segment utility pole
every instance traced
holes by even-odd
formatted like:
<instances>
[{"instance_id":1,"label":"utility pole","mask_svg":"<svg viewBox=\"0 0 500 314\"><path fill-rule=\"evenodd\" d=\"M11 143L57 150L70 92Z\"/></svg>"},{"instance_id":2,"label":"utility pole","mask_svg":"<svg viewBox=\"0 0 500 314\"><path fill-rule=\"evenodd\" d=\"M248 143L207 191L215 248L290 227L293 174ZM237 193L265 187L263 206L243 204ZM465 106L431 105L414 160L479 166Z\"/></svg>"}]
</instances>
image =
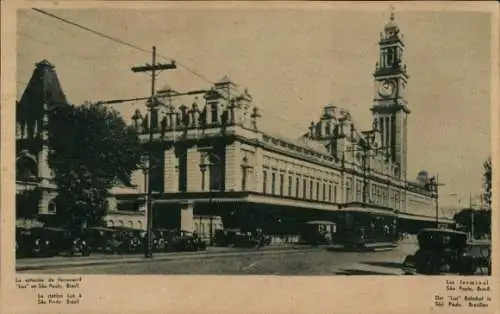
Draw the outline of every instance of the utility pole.
<instances>
[{"instance_id":1,"label":"utility pole","mask_svg":"<svg viewBox=\"0 0 500 314\"><path fill-rule=\"evenodd\" d=\"M148 156L148 173L147 196L146 200L147 204L146 218L147 220L147 242L145 248L145 258L152 258L153 254L152 241L152 216L153 212L152 191L152 175L153 151L152 147L153 141L153 116L157 109L161 104L156 97L155 81L156 79L156 71L174 69L176 69L175 61L172 60L170 64L162 64L156 63L156 47L152 46L152 64L147 64L143 66L133 67L131 69L134 73L141 72L151 72L151 97L148 101L147 105L149 113L149 127Z\"/></svg>"},{"instance_id":2,"label":"utility pole","mask_svg":"<svg viewBox=\"0 0 500 314\"><path fill-rule=\"evenodd\" d=\"M469 207L471 211L471 229L470 227L471 233L471 240L474 240L474 209L472 207L472 196L470 191L469 193Z\"/></svg>"}]
</instances>

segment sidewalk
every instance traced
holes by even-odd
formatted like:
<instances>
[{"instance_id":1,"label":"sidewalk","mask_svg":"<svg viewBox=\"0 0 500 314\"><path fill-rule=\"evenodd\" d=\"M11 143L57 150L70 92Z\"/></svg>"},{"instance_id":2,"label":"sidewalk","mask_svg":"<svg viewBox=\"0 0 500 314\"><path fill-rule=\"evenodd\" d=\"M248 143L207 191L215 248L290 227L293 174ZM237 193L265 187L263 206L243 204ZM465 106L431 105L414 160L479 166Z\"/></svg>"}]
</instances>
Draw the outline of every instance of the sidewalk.
<instances>
[{"instance_id":1,"label":"sidewalk","mask_svg":"<svg viewBox=\"0 0 500 314\"><path fill-rule=\"evenodd\" d=\"M380 242L378 243L371 243L367 244L363 247L359 248L353 247L346 247L345 245L339 244L335 244L328 246L328 250L332 251L355 252L363 252L361 251L373 252L386 251L393 250L399 247L399 245L395 243L389 242Z\"/></svg>"},{"instance_id":2,"label":"sidewalk","mask_svg":"<svg viewBox=\"0 0 500 314\"><path fill-rule=\"evenodd\" d=\"M259 250L252 248L209 247L206 251L188 252L158 252L154 254L152 259L146 259L142 254L112 255L99 254L83 257L70 257L58 256L50 258L38 258L20 259L16 261L16 271L25 271L52 268L65 268L83 266L104 265L118 263L122 264L148 262L165 261L169 261L187 259L205 259L222 257L239 256L262 254L272 254L285 253L304 252L323 249L324 247L315 247L304 245L275 245L263 247Z\"/></svg>"}]
</instances>

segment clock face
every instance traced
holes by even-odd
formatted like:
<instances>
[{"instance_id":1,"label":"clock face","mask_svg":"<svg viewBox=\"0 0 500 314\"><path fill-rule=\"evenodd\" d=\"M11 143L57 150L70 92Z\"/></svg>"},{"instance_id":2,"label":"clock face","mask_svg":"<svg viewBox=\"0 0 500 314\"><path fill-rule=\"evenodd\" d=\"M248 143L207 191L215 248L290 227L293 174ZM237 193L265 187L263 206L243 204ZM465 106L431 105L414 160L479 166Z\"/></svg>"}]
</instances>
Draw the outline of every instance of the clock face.
<instances>
[{"instance_id":1,"label":"clock face","mask_svg":"<svg viewBox=\"0 0 500 314\"><path fill-rule=\"evenodd\" d=\"M379 94L384 97L387 97L392 95L394 90L394 82L387 80L381 83L379 87Z\"/></svg>"}]
</instances>

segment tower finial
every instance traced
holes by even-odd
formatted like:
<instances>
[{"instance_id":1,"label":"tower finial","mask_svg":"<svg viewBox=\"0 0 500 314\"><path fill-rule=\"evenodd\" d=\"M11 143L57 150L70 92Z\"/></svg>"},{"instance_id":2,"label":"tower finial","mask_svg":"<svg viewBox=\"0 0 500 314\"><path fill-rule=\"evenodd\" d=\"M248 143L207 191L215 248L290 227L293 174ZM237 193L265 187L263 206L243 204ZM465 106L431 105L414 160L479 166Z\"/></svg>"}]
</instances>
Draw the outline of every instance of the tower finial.
<instances>
[{"instance_id":1,"label":"tower finial","mask_svg":"<svg viewBox=\"0 0 500 314\"><path fill-rule=\"evenodd\" d=\"M393 21L395 20L394 6L392 5L391 4L391 9L390 20Z\"/></svg>"}]
</instances>

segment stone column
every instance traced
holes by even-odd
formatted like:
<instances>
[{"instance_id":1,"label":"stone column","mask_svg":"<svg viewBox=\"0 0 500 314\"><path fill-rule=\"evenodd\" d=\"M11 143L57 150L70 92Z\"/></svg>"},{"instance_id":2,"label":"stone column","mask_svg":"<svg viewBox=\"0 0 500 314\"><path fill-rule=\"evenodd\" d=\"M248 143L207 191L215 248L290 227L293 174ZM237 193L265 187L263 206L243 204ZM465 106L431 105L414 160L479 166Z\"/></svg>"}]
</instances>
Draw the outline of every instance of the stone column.
<instances>
[{"instance_id":1,"label":"stone column","mask_svg":"<svg viewBox=\"0 0 500 314\"><path fill-rule=\"evenodd\" d=\"M193 217L194 203L192 202L184 202L186 203L181 203L180 218L180 229L184 231L193 232L194 230L194 221Z\"/></svg>"}]
</instances>

